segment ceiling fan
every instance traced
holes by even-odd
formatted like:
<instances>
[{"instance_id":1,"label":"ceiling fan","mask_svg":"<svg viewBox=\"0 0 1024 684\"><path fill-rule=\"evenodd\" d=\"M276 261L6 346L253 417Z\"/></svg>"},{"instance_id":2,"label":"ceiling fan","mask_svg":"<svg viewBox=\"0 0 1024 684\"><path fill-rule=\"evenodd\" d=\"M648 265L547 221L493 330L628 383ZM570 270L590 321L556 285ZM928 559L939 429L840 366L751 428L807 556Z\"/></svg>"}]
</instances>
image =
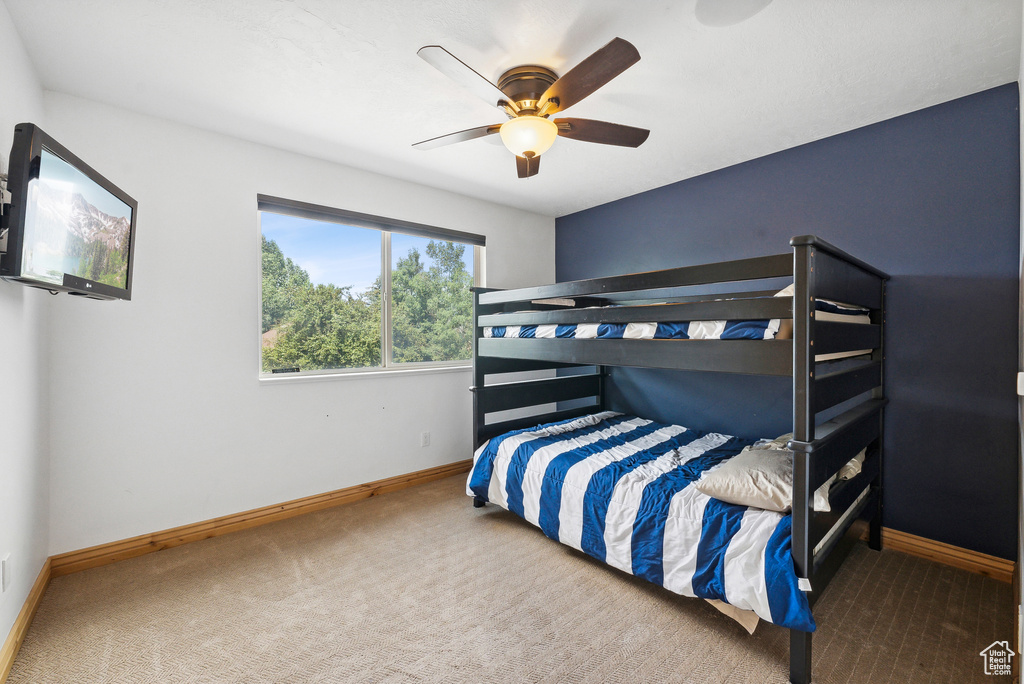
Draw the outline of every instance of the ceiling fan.
<instances>
[{"instance_id":1,"label":"ceiling fan","mask_svg":"<svg viewBox=\"0 0 1024 684\"><path fill-rule=\"evenodd\" d=\"M512 68L503 73L495 85L442 47L433 45L422 47L417 55L464 87L500 108L509 118L508 122L473 128L425 140L414 144L417 149L429 149L499 133L506 147L516 155L518 177L525 178L538 174L540 156L550 148L557 136L595 143L637 147L647 139L649 130L589 119L571 118L549 119L550 115L566 109L587 97L638 61L640 56L636 48L625 39L615 38L560 77L548 68L538 65L525 65Z\"/></svg>"}]
</instances>

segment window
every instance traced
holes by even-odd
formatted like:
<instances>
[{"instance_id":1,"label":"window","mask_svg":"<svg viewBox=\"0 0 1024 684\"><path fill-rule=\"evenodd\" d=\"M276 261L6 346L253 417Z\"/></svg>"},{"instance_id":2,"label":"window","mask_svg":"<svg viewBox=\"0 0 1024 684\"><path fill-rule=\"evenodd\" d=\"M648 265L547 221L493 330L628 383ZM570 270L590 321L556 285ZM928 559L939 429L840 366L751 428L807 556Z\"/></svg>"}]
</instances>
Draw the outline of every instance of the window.
<instances>
[{"instance_id":1,"label":"window","mask_svg":"<svg viewBox=\"0 0 1024 684\"><path fill-rule=\"evenodd\" d=\"M472 354L472 285L482 285L484 240L481 236L259 195L258 200L261 237L261 376L310 375L334 372L466 365Z\"/></svg>"}]
</instances>

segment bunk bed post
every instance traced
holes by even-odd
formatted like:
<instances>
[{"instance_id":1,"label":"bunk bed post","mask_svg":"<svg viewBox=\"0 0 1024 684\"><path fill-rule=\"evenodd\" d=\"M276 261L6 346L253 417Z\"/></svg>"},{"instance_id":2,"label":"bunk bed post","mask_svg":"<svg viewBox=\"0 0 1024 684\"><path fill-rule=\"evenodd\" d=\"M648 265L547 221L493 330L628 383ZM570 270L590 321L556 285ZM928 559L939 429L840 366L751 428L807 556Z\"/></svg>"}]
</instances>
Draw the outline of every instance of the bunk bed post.
<instances>
[{"instance_id":1,"label":"bunk bed post","mask_svg":"<svg viewBox=\"0 0 1024 684\"><path fill-rule=\"evenodd\" d=\"M793 350L793 440L805 443L813 442L815 430L813 325L814 321L814 247L809 245L794 245ZM801 450L793 450L794 476L792 514L792 551L796 573L799 578L810 579L813 571L813 556L810 541L810 462L811 454ZM811 633L791 629L790 636L790 681L794 684L808 684L811 680Z\"/></svg>"},{"instance_id":2,"label":"bunk bed post","mask_svg":"<svg viewBox=\"0 0 1024 684\"><path fill-rule=\"evenodd\" d=\"M877 487L879 491L876 509L869 523L868 543L870 548L877 551L882 550L883 497L881 493L883 489L884 467L884 410L879 415L879 424L878 453L879 471L877 477ZM881 399L885 397L885 304L887 284L887 279L881 279L881 302L877 311L872 312L871 322L880 326L880 340L878 348L873 351L871 358L880 364L880 384L872 392L872 398Z\"/></svg>"},{"instance_id":3,"label":"bunk bed post","mask_svg":"<svg viewBox=\"0 0 1024 684\"><path fill-rule=\"evenodd\" d=\"M473 385L469 388L473 395L473 445L474 451L482 442L480 437L484 418L480 410L477 388L484 386L484 375L478 359L478 347L479 339L482 334L482 329L478 324L480 312L480 296L482 288L472 287L473 303L473 324L472 347L473 371Z\"/></svg>"},{"instance_id":4,"label":"bunk bed post","mask_svg":"<svg viewBox=\"0 0 1024 684\"><path fill-rule=\"evenodd\" d=\"M790 630L790 673L789 677L791 684L811 684L811 633L798 630Z\"/></svg>"},{"instance_id":5,"label":"bunk bed post","mask_svg":"<svg viewBox=\"0 0 1024 684\"><path fill-rule=\"evenodd\" d=\"M484 417L481 410L477 388L484 386L484 375L478 359L478 342L483 330L478 324L480 304L479 297L484 288L470 287L473 298L473 328L472 339L473 385L469 388L473 397L473 437L472 442L474 452L482 442L481 435ZM486 503L481 497L474 497L473 504L474 508L483 508Z\"/></svg>"}]
</instances>

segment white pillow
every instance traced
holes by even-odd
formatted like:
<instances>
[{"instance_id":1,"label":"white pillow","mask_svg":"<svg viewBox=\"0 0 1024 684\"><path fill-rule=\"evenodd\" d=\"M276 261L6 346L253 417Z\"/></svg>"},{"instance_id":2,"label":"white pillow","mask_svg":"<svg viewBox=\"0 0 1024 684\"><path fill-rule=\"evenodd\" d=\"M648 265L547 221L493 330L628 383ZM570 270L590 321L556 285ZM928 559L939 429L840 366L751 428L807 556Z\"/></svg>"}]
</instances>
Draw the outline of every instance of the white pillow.
<instances>
[{"instance_id":1,"label":"white pillow","mask_svg":"<svg viewBox=\"0 0 1024 684\"><path fill-rule=\"evenodd\" d=\"M779 436L773 440L763 439L759 440L749 447L751 450L786 450L788 442L794 437L792 432Z\"/></svg>"},{"instance_id":2,"label":"white pillow","mask_svg":"<svg viewBox=\"0 0 1024 684\"><path fill-rule=\"evenodd\" d=\"M755 445L747 448L724 463L704 473L693 485L701 492L723 502L781 512L788 512L792 509L793 482L792 451ZM814 493L814 511L829 512L828 492L833 476Z\"/></svg>"},{"instance_id":3,"label":"white pillow","mask_svg":"<svg viewBox=\"0 0 1024 684\"><path fill-rule=\"evenodd\" d=\"M859 475L862 469L863 463L866 457L866 449L863 449L852 459L841 468L838 474L839 480L849 480Z\"/></svg>"}]
</instances>

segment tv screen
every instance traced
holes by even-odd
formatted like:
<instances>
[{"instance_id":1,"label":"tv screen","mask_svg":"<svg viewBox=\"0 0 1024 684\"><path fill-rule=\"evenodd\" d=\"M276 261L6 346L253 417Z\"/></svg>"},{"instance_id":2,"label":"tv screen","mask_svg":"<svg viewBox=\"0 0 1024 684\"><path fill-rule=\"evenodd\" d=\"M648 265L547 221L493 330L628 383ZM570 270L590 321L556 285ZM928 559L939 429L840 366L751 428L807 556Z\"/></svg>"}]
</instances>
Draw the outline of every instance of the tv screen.
<instances>
[{"instance_id":1,"label":"tv screen","mask_svg":"<svg viewBox=\"0 0 1024 684\"><path fill-rule=\"evenodd\" d=\"M8 184L12 196L8 214L8 248L0 261L0 276L55 292L67 292L99 299L131 299L133 249L137 204L134 200L33 124L19 124L15 131Z\"/></svg>"}]
</instances>

